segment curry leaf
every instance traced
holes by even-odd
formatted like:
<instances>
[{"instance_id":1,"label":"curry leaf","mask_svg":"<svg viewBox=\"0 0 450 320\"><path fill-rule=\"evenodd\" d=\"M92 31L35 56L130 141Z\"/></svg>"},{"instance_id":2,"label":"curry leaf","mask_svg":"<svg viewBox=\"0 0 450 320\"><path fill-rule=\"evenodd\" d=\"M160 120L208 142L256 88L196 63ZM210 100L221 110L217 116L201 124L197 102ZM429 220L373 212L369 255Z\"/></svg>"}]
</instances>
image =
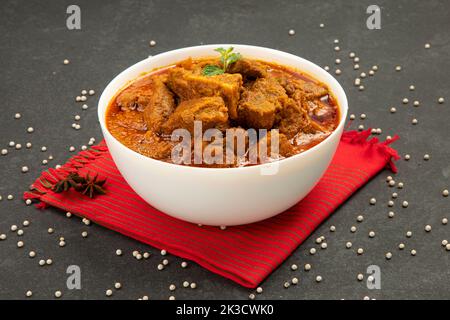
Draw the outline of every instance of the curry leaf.
<instances>
[{"instance_id":1,"label":"curry leaf","mask_svg":"<svg viewBox=\"0 0 450 320\"><path fill-rule=\"evenodd\" d=\"M223 69L218 66L214 65L208 65L203 68L202 73L205 76L210 76L219 75L224 73Z\"/></svg>"},{"instance_id":2,"label":"curry leaf","mask_svg":"<svg viewBox=\"0 0 450 320\"><path fill-rule=\"evenodd\" d=\"M239 53L233 53L231 52L235 49L232 47L230 47L226 49L225 49L221 47L214 49L214 51L219 52L221 56L220 57L220 62L222 66L222 68L218 67L219 66L209 65L205 66L202 72L204 76L211 76L225 73L230 65L242 58L242 55Z\"/></svg>"}]
</instances>

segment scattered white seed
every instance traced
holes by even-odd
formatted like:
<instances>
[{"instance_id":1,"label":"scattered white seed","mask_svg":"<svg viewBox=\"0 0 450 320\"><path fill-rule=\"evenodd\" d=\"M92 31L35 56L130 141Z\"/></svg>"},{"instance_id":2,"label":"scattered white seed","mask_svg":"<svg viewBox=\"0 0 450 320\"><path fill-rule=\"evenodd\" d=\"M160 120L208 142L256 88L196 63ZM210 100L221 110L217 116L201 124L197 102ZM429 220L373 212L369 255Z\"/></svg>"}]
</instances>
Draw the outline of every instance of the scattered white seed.
<instances>
[{"instance_id":1,"label":"scattered white seed","mask_svg":"<svg viewBox=\"0 0 450 320\"><path fill-rule=\"evenodd\" d=\"M160 252L162 256L165 256L167 253L167 251L163 249L164 250L160 250L162 251Z\"/></svg>"},{"instance_id":2,"label":"scattered white seed","mask_svg":"<svg viewBox=\"0 0 450 320\"><path fill-rule=\"evenodd\" d=\"M250 295L249 293L249 298L250 300L254 300L255 298L255 294L251 293Z\"/></svg>"},{"instance_id":3,"label":"scattered white seed","mask_svg":"<svg viewBox=\"0 0 450 320\"><path fill-rule=\"evenodd\" d=\"M22 241L18 241L17 243L17 247L20 248L22 248L24 246L24 242Z\"/></svg>"},{"instance_id":4,"label":"scattered white seed","mask_svg":"<svg viewBox=\"0 0 450 320\"><path fill-rule=\"evenodd\" d=\"M88 236L88 232L87 231L83 231L81 234L83 238L86 238Z\"/></svg>"},{"instance_id":5,"label":"scattered white seed","mask_svg":"<svg viewBox=\"0 0 450 320\"><path fill-rule=\"evenodd\" d=\"M424 46L426 50L427 49L431 48L431 45L428 43L427 42Z\"/></svg>"},{"instance_id":6,"label":"scattered white seed","mask_svg":"<svg viewBox=\"0 0 450 320\"><path fill-rule=\"evenodd\" d=\"M82 110L87 110L88 109L88 105L84 104L82 106Z\"/></svg>"},{"instance_id":7,"label":"scattered white seed","mask_svg":"<svg viewBox=\"0 0 450 320\"><path fill-rule=\"evenodd\" d=\"M171 291L172 291L176 290L176 286L174 284L170 284L169 289Z\"/></svg>"},{"instance_id":8,"label":"scattered white seed","mask_svg":"<svg viewBox=\"0 0 450 320\"><path fill-rule=\"evenodd\" d=\"M415 118L413 119L412 119L411 123L414 125L418 124L418 120Z\"/></svg>"},{"instance_id":9,"label":"scattered white seed","mask_svg":"<svg viewBox=\"0 0 450 320\"><path fill-rule=\"evenodd\" d=\"M336 75L339 75L343 72L339 69L336 69L335 72Z\"/></svg>"},{"instance_id":10,"label":"scattered white seed","mask_svg":"<svg viewBox=\"0 0 450 320\"><path fill-rule=\"evenodd\" d=\"M28 127L27 130L28 133L33 133L34 132L34 128L32 127Z\"/></svg>"},{"instance_id":11,"label":"scattered white seed","mask_svg":"<svg viewBox=\"0 0 450 320\"><path fill-rule=\"evenodd\" d=\"M155 40L151 40L149 43L150 46L152 47L156 45L156 41Z\"/></svg>"},{"instance_id":12,"label":"scattered white seed","mask_svg":"<svg viewBox=\"0 0 450 320\"><path fill-rule=\"evenodd\" d=\"M186 264L188 263L184 261L182 262L181 263L181 268L186 268L188 264Z\"/></svg>"},{"instance_id":13,"label":"scattered white seed","mask_svg":"<svg viewBox=\"0 0 450 320\"><path fill-rule=\"evenodd\" d=\"M295 35L295 30L294 29L290 29L288 32L289 35L291 36Z\"/></svg>"},{"instance_id":14,"label":"scattered white seed","mask_svg":"<svg viewBox=\"0 0 450 320\"><path fill-rule=\"evenodd\" d=\"M29 257L32 258L34 258L36 255L35 251L30 251L29 253Z\"/></svg>"},{"instance_id":15,"label":"scattered white seed","mask_svg":"<svg viewBox=\"0 0 450 320\"><path fill-rule=\"evenodd\" d=\"M364 279L364 275L362 274L358 274L357 276L357 280L360 281L362 281Z\"/></svg>"},{"instance_id":16,"label":"scattered white seed","mask_svg":"<svg viewBox=\"0 0 450 320\"><path fill-rule=\"evenodd\" d=\"M158 264L157 268L160 272L161 271L164 269L164 265L162 264Z\"/></svg>"},{"instance_id":17,"label":"scattered white seed","mask_svg":"<svg viewBox=\"0 0 450 320\"><path fill-rule=\"evenodd\" d=\"M305 272L306 271L310 271L312 267L311 264L305 264L304 267Z\"/></svg>"},{"instance_id":18,"label":"scattered white seed","mask_svg":"<svg viewBox=\"0 0 450 320\"><path fill-rule=\"evenodd\" d=\"M357 55L353 52L350 52L349 55L350 58L353 58Z\"/></svg>"},{"instance_id":19,"label":"scattered white seed","mask_svg":"<svg viewBox=\"0 0 450 320\"><path fill-rule=\"evenodd\" d=\"M376 203L376 199L375 198L371 198L370 200L370 204L373 205L377 204Z\"/></svg>"},{"instance_id":20,"label":"scattered white seed","mask_svg":"<svg viewBox=\"0 0 450 320\"><path fill-rule=\"evenodd\" d=\"M445 225L449 224L448 223L448 219L447 218L443 218L442 220L442 224Z\"/></svg>"},{"instance_id":21,"label":"scattered white seed","mask_svg":"<svg viewBox=\"0 0 450 320\"><path fill-rule=\"evenodd\" d=\"M358 248L357 250L357 254L360 255L362 255L364 252L363 248Z\"/></svg>"},{"instance_id":22,"label":"scattered white seed","mask_svg":"<svg viewBox=\"0 0 450 320\"><path fill-rule=\"evenodd\" d=\"M52 259L47 259L46 262L47 265L52 265L53 262Z\"/></svg>"},{"instance_id":23,"label":"scattered white seed","mask_svg":"<svg viewBox=\"0 0 450 320\"><path fill-rule=\"evenodd\" d=\"M67 59L64 59L63 62L64 65L67 65L71 62Z\"/></svg>"},{"instance_id":24,"label":"scattered white seed","mask_svg":"<svg viewBox=\"0 0 450 320\"><path fill-rule=\"evenodd\" d=\"M404 183L403 182L399 182L397 185L398 190L399 189L402 189L404 187Z\"/></svg>"},{"instance_id":25,"label":"scattered white seed","mask_svg":"<svg viewBox=\"0 0 450 320\"><path fill-rule=\"evenodd\" d=\"M393 207L394 205L394 201L390 200L388 202L388 207Z\"/></svg>"},{"instance_id":26,"label":"scattered white seed","mask_svg":"<svg viewBox=\"0 0 450 320\"><path fill-rule=\"evenodd\" d=\"M14 198L14 196L10 194L10 195L7 196L7 200L13 200Z\"/></svg>"},{"instance_id":27,"label":"scattered white seed","mask_svg":"<svg viewBox=\"0 0 450 320\"><path fill-rule=\"evenodd\" d=\"M26 297L31 297L33 294L31 290L28 290L26 293Z\"/></svg>"},{"instance_id":28,"label":"scattered white seed","mask_svg":"<svg viewBox=\"0 0 450 320\"><path fill-rule=\"evenodd\" d=\"M27 173L29 170L30 169L26 166L23 166L21 169L22 173Z\"/></svg>"},{"instance_id":29,"label":"scattered white seed","mask_svg":"<svg viewBox=\"0 0 450 320\"><path fill-rule=\"evenodd\" d=\"M425 231L428 232L430 232L432 229L431 225L426 225L425 227Z\"/></svg>"},{"instance_id":30,"label":"scattered white seed","mask_svg":"<svg viewBox=\"0 0 450 320\"><path fill-rule=\"evenodd\" d=\"M336 227L334 226L330 226L330 232L335 232L336 231Z\"/></svg>"},{"instance_id":31,"label":"scattered white seed","mask_svg":"<svg viewBox=\"0 0 450 320\"><path fill-rule=\"evenodd\" d=\"M323 280L321 276L319 275L317 276L316 277L316 282L321 282Z\"/></svg>"},{"instance_id":32,"label":"scattered white seed","mask_svg":"<svg viewBox=\"0 0 450 320\"><path fill-rule=\"evenodd\" d=\"M189 288L190 283L188 281L184 281L183 283L183 287L187 288L188 286Z\"/></svg>"},{"instance_id":33,"label":"scattered white seed","mask_svg":"<svg viewBox=\"0 0 450 320\"><path fill-rule=\"evenodd\" d=\"M195 284L194 282L190 284L190 288L193 289L195 289L197 287L196 282Z\"/></svg>"},{"instance_id":34,"label":"scattered white seed","mask_svg":"<svg viewBox=\"0 0 450 320\"><path fill-rule=\"evenodd\" d=\"M6 234L0 234L0 240L5 240L7 238Z\"/></svg>"},{"instance_id":35,"label":"scattered white seed","mask_svg":"<svg viewBox=\"0 0 450 320\"><path fill-rule=\"evenodd\" d=\"M93 95L95 94L95 90L91 89L90 89L88 93L88 94L92 96Z\"/></svg>"},{"instance_id":36,"label":"scattered white seed","mask_svg":"<svg viewBox=\"0 0 450 320\"><path fill-rule=\"evenodd\" d=\"M316 253L316 249L315 248L311 248L309 251L310 254L313 255Z\"/></svg>"},{"instance_id":37,"label":"scattered white seed","mask_svg":"<svg viewBox=\"0 0 450 320\"><path fill-rule=\"evenodd\" d=\"M143 253L143 258L146 259L148 259L150 257L150 253L146 252Z\"/></svg>"},{"instance_id":38,"label":"scattered white seed","mask_svg":"<svg viewBox=\"0 0 450 320\"><path fill-rule=\"evenodd\" d=\"M409 102L408 98L403 98L402 101L403 104L407 104Z\"/></svg>"},{"instance_id":39,"label":"scattered white seed","mask_svg":"<svg viewBox=\"0 0 450 320\"><path fill-rule=\"evenodd\" d=\"M55 231L54 230L53 228L48 228L48 230L47 230L49 234L51 234Z\"/></svg>"},{"instance_id":40,"label":"scattered white seed","mask_svg":"<svg viewBox=\"0 0 450 320\"><path fill-rule=\"evenodd\" d=\"M407 238L411 238L412 236L412 232L411 231L407 231L406 236Z\"/></svg>"},{"instance_id":41,"label":"scattered white seed","mask_svg":"<svg viewBox=\"0 0 450 320\"><path fill-rule=\"evenodd\" d=\"M447 244L446 247L446 251L450 251L450 244Z\"/></svg>"},{"instance_id":42,"label":"scattered white seed","mask_svg":"<svg viewBox=\"0 0 450 320\"><path fill-rule=\"evenodd\" d=\"M360 65L358 64L354 64L354 68L353 66L354 70L358 70L360 67Z\"/></svg>"},{"instance_id":43,"label":"scattered white seed","mask_svg":"<svg viewBox=\"0 0 450 320\"><path fill-rule=\"evenodd\" d=\"M2 149L1 151L1 155L7 155L8 154L8 150L6 149Z\"/></svg>"},{"instance_id":44,"label":"scattered white seed","mask_svg":"<svg viewBox=\"0 0 450 320\"><path fill-rule=\"evenodd\" d=\"M335 59L335 63L338 64L342 63L341 62L341 59L337 58L339 59Z\"/></svg>"},{"instance_id":45,"label":"scattered white seed","mask_svg":"<svg viewBox=\"0 0 450 320\"><path fill-rule=\"evenodd\" d=\"M420 103L418 100L415 100L413 103L414 106L417 107L421 104Z\"/></svg>"},{"instance_id":46,"label":"scattered white seed","mask_svg":"<svg viewBox=\"0 0 450 320\"><path fill-rule=\"evenodd\" d=\"M334 51L338 52L339 50L340 52L340 47L339 46L335 46L334 49Z\"/></svg>"},{"instance_id":47,"label":"scattered white seed","mask_svg":"<svg viewBox=\"0 0 450 320\"><path fill-rule=\"evenodd\" d=\"M438 103L441 104L443 104L445 101L444 97L439 97L438 99Z\"/></svg>"},{"instance_id":48,"label":"scattered white seed","mask_svg":"<svg viewBox=\"0 0 450 320\"><path fill-rule=\"evenodd\" d=\"M25 232L21 229L20 228L17 232L18 237L19 236L22 236L24 233Z\"/></svg>"},{"instance_id":49,"label":"scattered white seed","mask_svg":"<svg viewBox=\"0 0 450 320\"><path fill-rule=\"evenodd\" d=\"M292 264L291 266L291 270L295 271L296 269L297 271L298 267L296 264Z\"/></svg>"},{"instance_id":50,"label":"scattered white seed","mask_svg":"<svg viewBox=\"0 0 450 320\"><path fill-rule=\"evenodd\" d=\"M114 285L115 289L117 289L117 290L122 288L122 286L120 282L116 282Z\"/></svg>"},{"instance_id":51,"label":"scattered white seed","mask_svg":"<svg viewBox=\"0 0 450 320\"><path fill-rule=\"evenodd\" d=\"M293 285L297 285L299 281L298 278L294 277L294 279L293 277L291 281Z\"/></svg>"},{"instance_id":52,"label":"scattered white seed","mask_svg":"<svg viewBox=\"0 0 450 320\"><path fill-rule=\"evenodd\" d=\"M369 233L369 237L372 238L376 237L375 236L375 232L374 231L370 231Z\"/></svg>"},{"instance_id":53,"label":"scattered white seed","mask_svg":"<svg viewBox=\"0 0 450 320\"><path fill-rule=\"evenodd\" d=\"M447 241L449 240L442 240L441 244L443 244L441 245L445 247L449 242Z\"/></svg>"},{"instance_id":54,"label":"scattered white seed","mask_svg":"<svg viewBox=\"0 0 450 320\"><path fill-rule=\"evenodd\" d=\"M402 67L400 66L396 66L395 69L397 72L402 70Z\"/></svg>"},{"instance_id":55,"label":"scattered white seed","mask_svg":"<svg viewBox=\"0 0 450 320\"><path fill-rule=\"evenodd\" d=\"M362 215L358 215L356 220L358 221L356 222L361 222L365 219L364 218Z\"/></svg>"},{"instance_id":56,"label":"scattered white seed","mask_svg":"<svg viewBox=\"0 0 450 320\"><path fill-rule=\"evenodd\" d=\"M412 251L410 252L412 256L415 256L417 253L417 251L413 249L414 250L410 250Z\"/></svg>"},{"instance_id":57,"label":"scattered white seed","mask_svg":"<svg viewBox=\"0 0 450 320\"><path fill-rule=\"evenodd\" d=\"M346 248L349 249L352 247L352 243L351 242L347 242L346 244Z\"/></svg>"},{"instance_id":58,"label":"scattered white seed","mask_svg":"<svg viewBox=\"0 0 450 320\"><path fill-rule=\"evenodd\" d=\"M290 287L290 283L289 282L285 282L284 285L285 289L286 288Z\"/></svg>"},{"instance_id":59,"label":"scattered white seed","mask_svg":"<svg viewBox=\"0 0 450 320\"><path fill-rule=\"evenodd\" d=\"M167 259L164 259L162 262L163 265L166 266L170 263L169 262Z\"/></svg>"},{"instance_id":60,"label":"scattered white seed","mask_svg":"<svg viewBox=\"0 0 450 320\"><path fill-rule=\"evenodd\" d=\"M111 289L107 289L105 293L107 297L108 295L108 297L111 296L112 296L113 292Z\"/></svg>"},{"instance_id":61,"label":"scattered white seed","mask_svg":"<svg viewBox=\"0 0 450 320\"><path fill-rule=\"evenodd\" d=\"M430 159L430 155L429 154L425 154L423 158L425 159L423 160L429 160Z\"/></svg>"},{"instance_id":62,"label":"scattered white seed","mask_svg":"<svg viewBox=\"0 0 450 320\"><path fill-rule=\"evenodd\" d=\"M400 250L403 250L405 248L405 244L401 243L400 243L398 247L399 247Z\"/></svg>"},{"instance_id":63,"label":"scattered white seed","mask_svg":"<svg viewBox=\"0 0 450 320\"><path fill-rule=\"evenodd\" d=\"M121 256L122 254L122 250L121 249L117 249L115 253L116 253L117 256Z\"/></svg>"},{"instance_id":64,"label":"scattered white seed","mask_svg":"<svg viewBox=\"0 0 450 320\"><path fill-rule=\"evenodd\" d=\"M409 204L407 201L403 201L402 206L405 208L407 208Z\"/></svg>"},{"instance_id":65,"label":"scattered white seed","mask_svg":"<svg viewBox=\"0 0 450 320\"><path fill-rule=\"evenodd\" d=\"M18 230L18 229L17 225L12 225L10 228L10 230L14 232Z\"/></svg>"},{"instance_id":66,"label":"scattered white seed","mask_svg":"<svg viewBox=\"0 0 450 320\"><path fill-rule=\"evenodd\" d=\"M387 252L386 255L385 254L387 260L390 260L392 257L392 253L391 252Z\"/></svg>"}]
</instances>

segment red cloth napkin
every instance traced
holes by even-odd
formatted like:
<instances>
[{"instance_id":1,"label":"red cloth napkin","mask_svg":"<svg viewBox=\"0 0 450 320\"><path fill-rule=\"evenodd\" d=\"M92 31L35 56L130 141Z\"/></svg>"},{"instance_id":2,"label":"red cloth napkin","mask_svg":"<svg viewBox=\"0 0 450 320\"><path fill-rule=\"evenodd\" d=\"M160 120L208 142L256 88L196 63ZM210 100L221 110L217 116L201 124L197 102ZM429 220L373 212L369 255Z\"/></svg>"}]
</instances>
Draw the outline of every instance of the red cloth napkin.
<instances>
[{"instance_id":1,"label":"red cloth napkin","mask_svg":"<svg viewBox=\"0 0 450 320\"><path fill-rule=\"evenodd\" d=\"M375 138L368 140L370 130L362 132L350 131L343 134L338 150L324 176L313 190L300 202L285 212L267 220L252 224L232 227L222 230L216 227L200 226L173 218L157 210L145 202L132 190L121 176L112 159L104 142L75 156L59 169L50 169L42 173L32 186L31 191L25 192L24 199L38 199L38 207L43 208L49 205L68 211L140 241L186 259L192 260L211 271L230 279L246 287L254 288L273 271L341 204L382 169L388 166L395 172L392 160L398 158L397 152L387 146L399 137L382 142ZM108 180L105 185L108 194L96 196L92 199L72 190L61 193L53 193L51 186L72 171L78 171L80 175L97 173Z\"/></svg>"}]
</instances>

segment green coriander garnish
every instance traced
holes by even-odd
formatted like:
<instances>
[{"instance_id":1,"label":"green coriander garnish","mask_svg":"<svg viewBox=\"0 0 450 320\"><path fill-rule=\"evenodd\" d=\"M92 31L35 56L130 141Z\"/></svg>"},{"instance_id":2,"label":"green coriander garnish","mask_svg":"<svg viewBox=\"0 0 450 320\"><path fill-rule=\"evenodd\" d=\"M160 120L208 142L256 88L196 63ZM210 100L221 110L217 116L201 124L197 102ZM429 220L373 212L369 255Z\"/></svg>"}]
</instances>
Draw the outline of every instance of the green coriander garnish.
<instances>
[{"instance_id":1,"label":"green coriander garnish","mask_svg":"<svg viewBox=\"0 0 450 320\"><path fill-rule=\"evenodd\" d=\"M229 49L220 48L216 48L215 51L219 52L221 56L220 58L220 62L222 67L220 67L216 65L208 65L203 68L202 74L205 76L212 76L222 74L226 72L229 66L237 61L243 57L240 53L234 53L232 52L234 48L232 47L227 48Z\"/></svg>"}]
</instances>

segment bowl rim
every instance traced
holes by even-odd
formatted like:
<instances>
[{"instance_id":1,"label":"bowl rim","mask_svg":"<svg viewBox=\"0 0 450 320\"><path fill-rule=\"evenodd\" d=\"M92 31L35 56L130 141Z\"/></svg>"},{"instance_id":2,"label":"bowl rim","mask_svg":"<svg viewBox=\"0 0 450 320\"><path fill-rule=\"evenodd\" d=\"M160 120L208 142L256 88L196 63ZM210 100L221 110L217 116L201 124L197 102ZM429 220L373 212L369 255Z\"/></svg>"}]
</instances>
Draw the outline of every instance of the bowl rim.
<instances>
[{"instance_id":1,"label":"bowl rim","mask_svg":"<svg viewBox=\"0 0 450 320\"><path fill-rule=\"evenodd\" d=\"M242 44L208 44L206 45L192 46L166 51L142 60L130 66L115 76L103 90L97 105L97 113L103 135L108 135L108 137L141 159L163 166L170 166L182 170L218 171L223 172L250 170L259 169L263 166L270 165L276 163L281 164L300 159L320 149L323 144L330 140L334 136L339 135L344 126L348 111L348 100L345 91L335 77L321 67L311 61L296 55L276 49L258 46ZM337 94L333 91L335 97L338 101L338 105L341 117L338 125L332 133L322 141L307 150L289 157L272 162L248 166L227 168L221 168L199 167L176 164L151 158L141 154L127 147L114 137L109 131L106 125L106 114L107 108L111 100L117 92L116 90L113 95L106 96L105 92L124 75L158 57L165 55L174 55L181 54L187 51L202 49L214 49L218 47L231 47L238 48L243 48L266 51L269 55L274 57L274 60L266 59L261 59L265 61L277 63L276 57L282 56L288 58L299 60L300 63L309 65L317 71L307 73L294 66L286 65L289 67L295 68L314 77L315 73L319 73L326 80L322 82L329 86L331 82L340 93L341 99L336 98ZM123 89L131 82L140 77L138 76L122 85ZM186 58L180 57L180 61ZM151 72L152 70L146 71Z\"/></svg>"}]
</instances>

